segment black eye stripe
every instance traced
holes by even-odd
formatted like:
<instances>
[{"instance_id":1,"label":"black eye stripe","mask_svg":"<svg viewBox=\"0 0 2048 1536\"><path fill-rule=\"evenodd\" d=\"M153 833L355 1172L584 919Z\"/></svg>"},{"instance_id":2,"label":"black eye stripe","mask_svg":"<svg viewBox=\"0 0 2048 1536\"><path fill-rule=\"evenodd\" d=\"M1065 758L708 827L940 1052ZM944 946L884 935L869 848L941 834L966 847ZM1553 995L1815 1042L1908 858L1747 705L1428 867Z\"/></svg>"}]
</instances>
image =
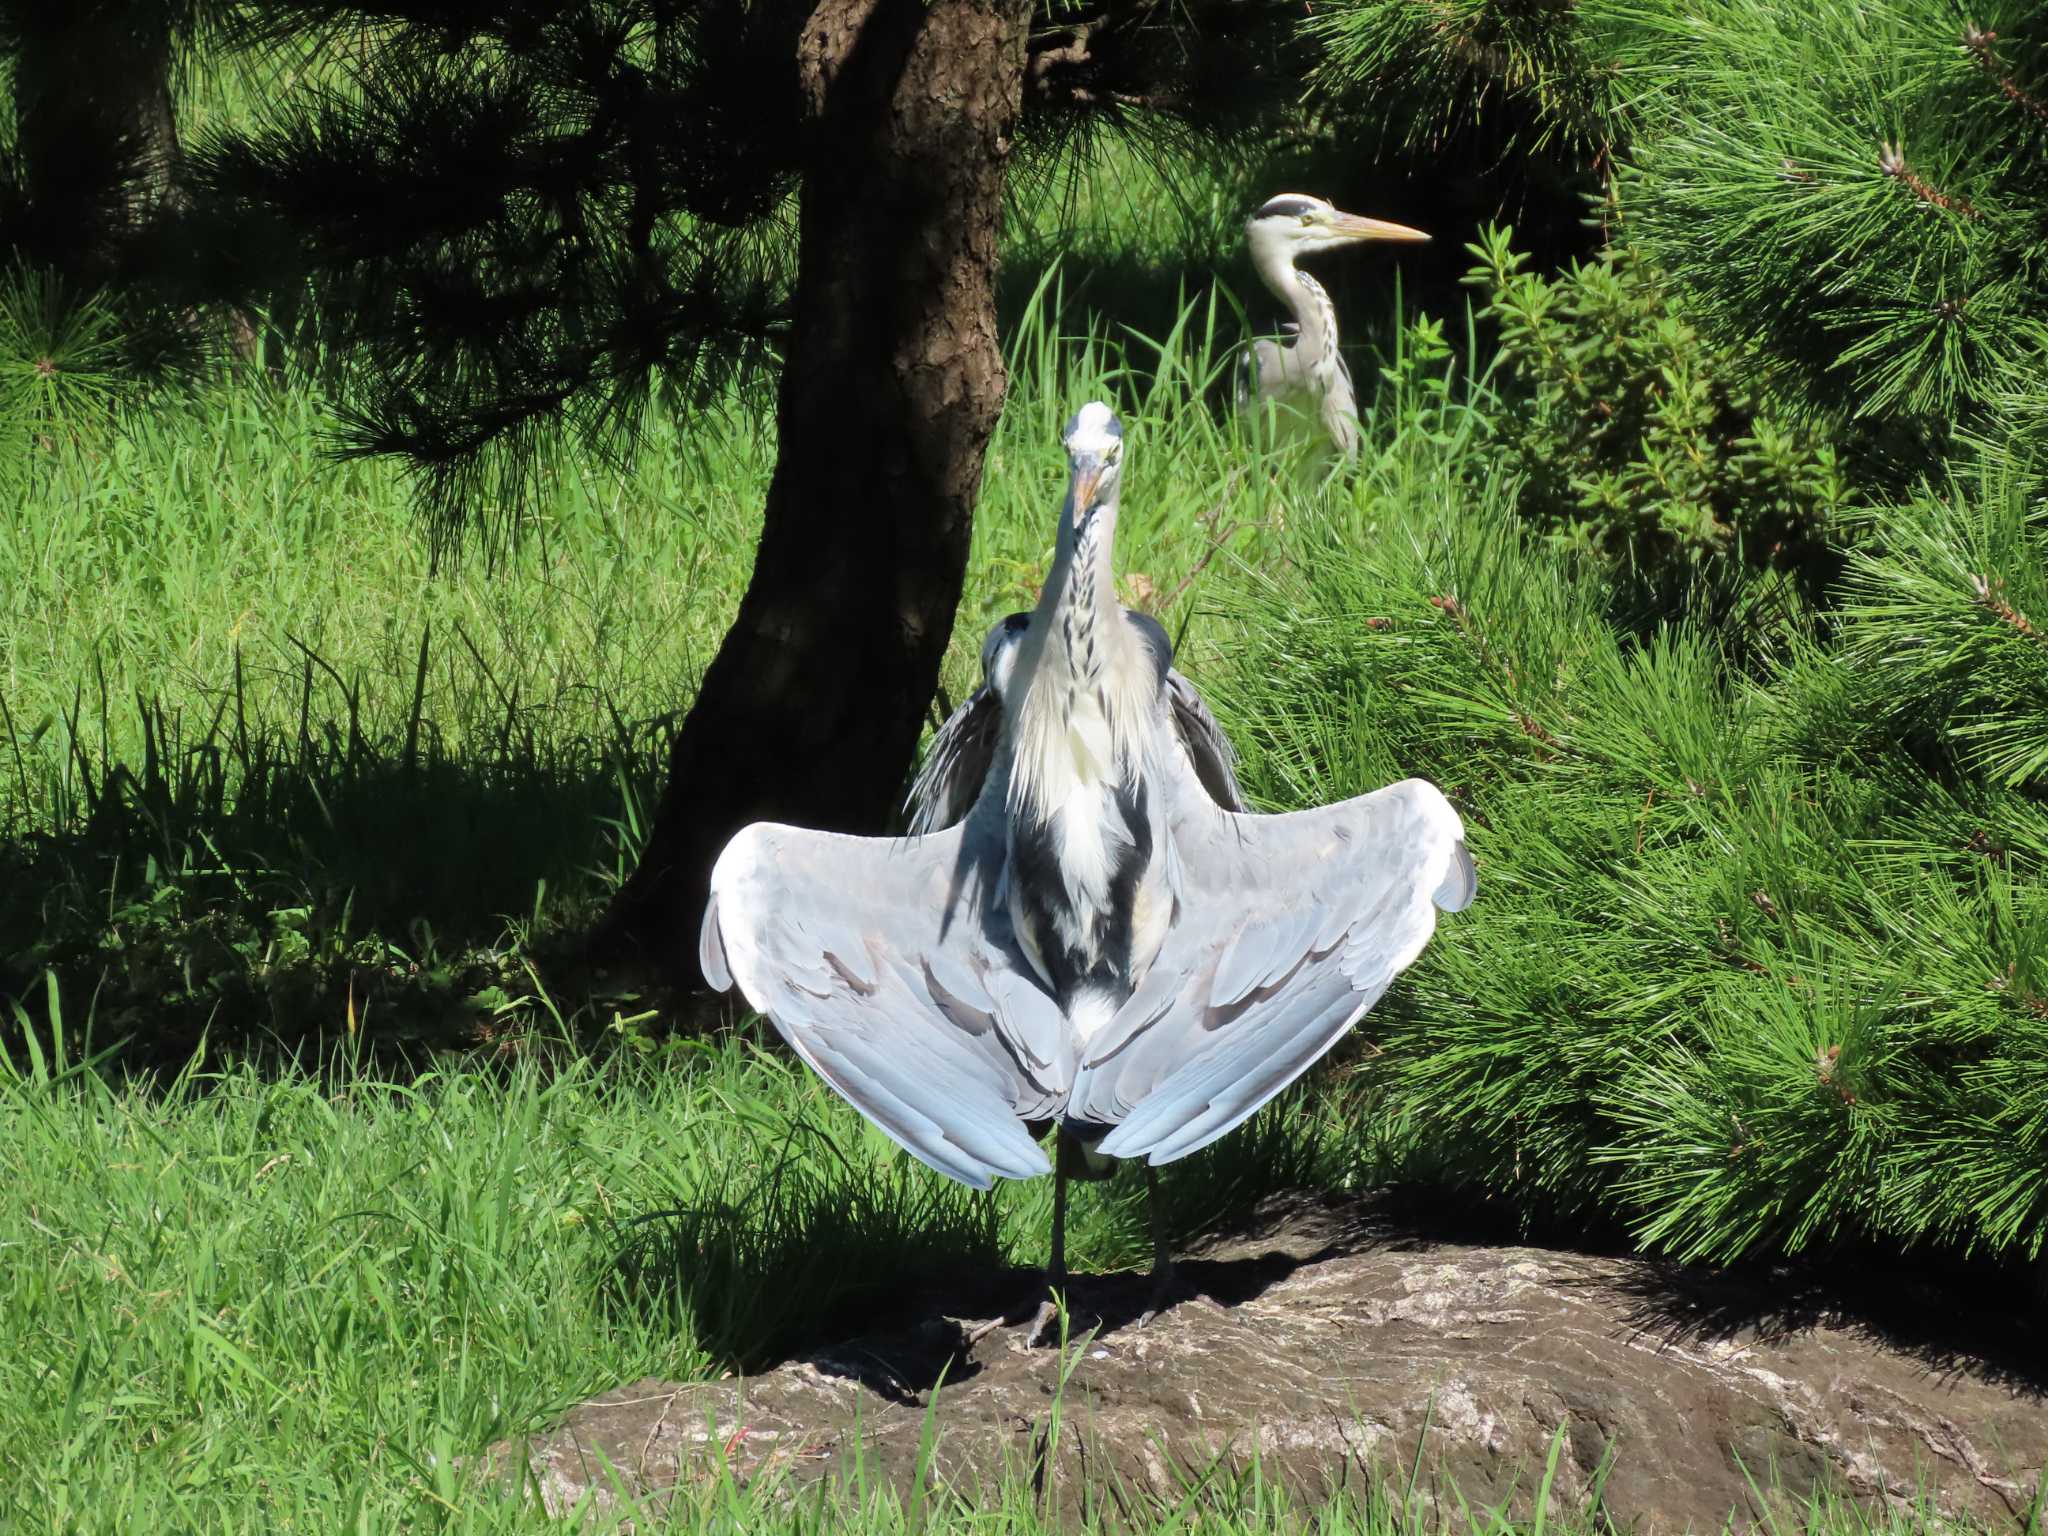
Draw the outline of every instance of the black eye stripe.
<instances>
[{"instance_id":1,"label":"black eye stripe","mask_svg":"<svg viewBox=\"0 0 2048 1536\"><path fill-rule=\"evenodd\" d=\"M1297 195L1281 195L1270 200L1256 211L1253 217L1259 219L1270 217L1297 217L1319 211L1321 205L1312 199Z\"/></svg>"}]
</instances>

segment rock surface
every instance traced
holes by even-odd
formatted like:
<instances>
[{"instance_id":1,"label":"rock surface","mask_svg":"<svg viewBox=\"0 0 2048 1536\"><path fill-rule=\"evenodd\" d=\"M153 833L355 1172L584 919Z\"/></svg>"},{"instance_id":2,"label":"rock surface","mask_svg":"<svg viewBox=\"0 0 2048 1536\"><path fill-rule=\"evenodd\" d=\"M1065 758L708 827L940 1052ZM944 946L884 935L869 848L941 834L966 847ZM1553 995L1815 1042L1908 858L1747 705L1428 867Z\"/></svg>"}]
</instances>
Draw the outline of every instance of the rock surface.
<instances>
[{"instance_id":1,"label":"rock surface","mask_svg":"<svg viewBox=\"0 0 2048 1536\"><path fill-rule=\"evenodd\" d=\"M1270 1204L1252 1230L1202 1246L1182 1267L1188 1298L1140 1329L1145 1281L1121 1275L1078 1284L1060 1435L1043 1471L1055 1492L1114 1473L1128 1486L1172 1495L1186 1469L1250 1456L1310 1497L1375 1474L1405 1481L1421 1440L1421 1494L1529 1510L1554 1436L1563 1428L1552 1513L1583 1510L1604 1467L1604 1510L1619 1526L1661 1531L1758 1524L1776 1503L1796 1511L1821 1483L1868 1504L1931 1502L1996 1527L2023 1521L2048 1458L2048 1372L1996 1318L1963 1318L1900 1290L1880 1321L1804 1306L1781 1282L1709 1276L1623 1257L1421 1240L1391 1228L1358 1203L1295 1201ZM1000 1328L968 1346L966 1323L943 1296L907 1301L926 1322L866 1335L742 1382L630 1384L576 1407L553 1432L493 1452L507 1479L530 1467L528 1487L559 1513L586 1495L610 1505L618 1488L658 1506L661 1492L726 1460L743 1479L773 1475L798 1488L838 1470L858 1444L868 1471L906 1486L916 1474L928 1392L944 1368L929 1475L961 1489L1038 1467L1061 1367L1056 1351L1022 1349L1020 1328ZM2010 1360L1957 1347L2005 1334Z\"/></svg>"}]
</instances>

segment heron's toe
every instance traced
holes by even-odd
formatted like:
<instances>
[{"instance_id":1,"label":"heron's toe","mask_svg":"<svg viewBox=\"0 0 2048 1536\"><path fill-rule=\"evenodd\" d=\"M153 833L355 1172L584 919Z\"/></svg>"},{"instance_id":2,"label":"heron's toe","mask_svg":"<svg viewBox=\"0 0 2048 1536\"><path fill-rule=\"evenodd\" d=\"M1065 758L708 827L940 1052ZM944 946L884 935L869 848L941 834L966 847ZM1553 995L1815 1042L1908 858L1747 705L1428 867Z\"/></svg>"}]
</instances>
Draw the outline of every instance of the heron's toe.
<instances>
[{"instance_id":1,"label":"heron's toe","mask_svg":"<svg viewBox=\"0 0 2048 1536\"><path fill-rule=\"evenodd\" d=\"M1152 1291L1145 1310L1138 1317L1136 1326L1142 1329L1184 1297L1177 1268L1170 1260L1154 1270Z\"/></svg>"}]
</instances>

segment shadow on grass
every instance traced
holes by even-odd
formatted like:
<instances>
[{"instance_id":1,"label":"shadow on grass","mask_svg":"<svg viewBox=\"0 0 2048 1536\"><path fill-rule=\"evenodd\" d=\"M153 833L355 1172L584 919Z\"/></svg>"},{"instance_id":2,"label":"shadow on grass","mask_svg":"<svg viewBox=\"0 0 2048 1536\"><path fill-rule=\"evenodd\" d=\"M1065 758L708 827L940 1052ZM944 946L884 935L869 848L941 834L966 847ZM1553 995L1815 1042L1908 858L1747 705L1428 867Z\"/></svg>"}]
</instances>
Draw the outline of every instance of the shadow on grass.
<instances>
[{"instance_id":1,"label":"shadow on grass","mask_svg":"<svg viewBox=\"0 0 2048 1536\"><path fill-rule=\"evenodd\" d=\"M581 934L631 860L665 743L665 720L612 740L543 745L509 727L480 752L459 758L417 725L403 740L373 743L353 728L280 737L242 734L219 720L192 740L144 705L146 750L139 766L73 754L61 779L33 798L18 743L16 782L44 814L0 841L0 1032L118 1045L116 1065L141 1069L182 1066L199 1049L282 1062L322 1056L335 1041L355 1039L367 1054L397 1060L448 1045L481 1045L532 1022L560 1030L604 991L581 964Z\"/></svg>"},{"instance_id":2,"label":"shadow on grass","mask_svg":"<svg viewBox=\"0 0 2048 1536\"><path fill-rule=\"evenodd\" d=\"M933 1177L905 1157L859 1164L835 1144L828 1129L806 1119L763 1142L759 1176L728 1197L641 1216L621 1226L614 1255L599 1282L608 1307L688 1328L716 1360L748 1375L800 1358L826 1374L852 1377L893 1401L920 1402L941 1377L954 1384L979 1372L967 1346L970 1326L1000 1319L1025 1326L1046 1293L1041 1267L1012 1263L1003 1239L1002 1207L1014 1185L983 1194ZM1275 1191L1327 1183L1345 1152L1328 1096L1298 1096L1264 1111L1238 1133L1165 1171L1159 1187L1166 1230L1182 1260L1176 1297L1203 1296L1230 1307L1249 1301L1301 1265L1331 1253L1214 1258L1199 1252L1206 1233L1242 1230ZM1073 1330L1119 1330L1135 1324L1153 1300L1145 1181L1140 1166L1126 1163L1108 1183L1073 1185L1068 1251L1110 1256L1100 1265L1077 1264L1066 1291ZM1050 1231L1029 1230L1022 1239L1027 1257L1042 1253ZM728 1134L751 1134L743 1119Z\"/></svg>"},{"instance_id":3,"label":"shadow on grass","mask_svg":"<svg viewBox=\"0 0 2048 1536\"><path fill-rule=\"evenodd\" d=\"M882 1318L901 1319L932 1287L972 1286L1001 1268L1002 1247L996 1198L924 1176L907 1158L867 1167L857 1166L814 1124L802 1120L773 1151L773 1161L746 1186L723 1198L640 1216L620 1226L615 1256L599 1283L606 1308L686 1323L708 1352L742 1373L754 1374L821 1342L862 1334Z\"/></svg>"}]
</instances>

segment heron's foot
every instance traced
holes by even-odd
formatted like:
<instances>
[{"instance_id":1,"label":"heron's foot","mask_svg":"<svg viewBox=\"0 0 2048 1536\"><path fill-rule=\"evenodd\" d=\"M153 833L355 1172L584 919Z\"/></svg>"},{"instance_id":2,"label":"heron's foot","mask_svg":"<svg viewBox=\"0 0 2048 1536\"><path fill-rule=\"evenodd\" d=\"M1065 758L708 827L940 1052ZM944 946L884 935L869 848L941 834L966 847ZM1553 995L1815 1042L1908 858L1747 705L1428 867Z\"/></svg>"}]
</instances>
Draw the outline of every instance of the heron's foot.
<instances>
[{"instance_id":1,"label":"heron's foot","mask_svg":"<svg viewBox=\"0 0 2048 1536\"><path fill-rule=\"evenodd\" d=\"M1155 1267L1152 1277L1152 1290L1145 1310L1137 1320L1137 1327L1144 1328L1176 1302L1185 1299L1177 1266L1170 1260L1165 1260Z\"/></svg>"}]
</instances>

